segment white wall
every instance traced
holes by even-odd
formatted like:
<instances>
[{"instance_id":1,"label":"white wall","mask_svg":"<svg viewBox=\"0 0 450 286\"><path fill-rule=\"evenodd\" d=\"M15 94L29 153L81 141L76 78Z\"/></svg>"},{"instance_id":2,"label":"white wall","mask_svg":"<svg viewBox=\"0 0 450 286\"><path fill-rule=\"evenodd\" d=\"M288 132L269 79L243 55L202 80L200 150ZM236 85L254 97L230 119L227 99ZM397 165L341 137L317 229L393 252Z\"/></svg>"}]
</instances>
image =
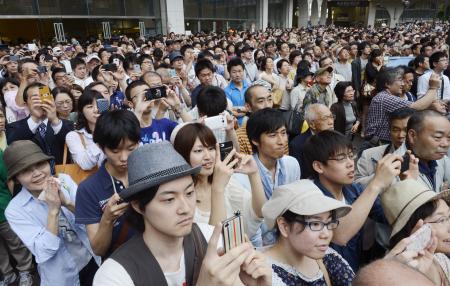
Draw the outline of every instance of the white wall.
<instances>
[{"instance_id":1,"label":"white wall","mask_svg":"<svg viewBox=\"0 0 450 286\"><path fill-rule=\"evenodd\" d=\"M161 5L162 15L165 9L166 13L166 29L167 34L173 32L176 34L185 34L184 9L184 5L183 0L162 0ZM164 17L162 17L162 21L164 21ZM165 7L162 6L165 5Z\"/></svg>"}]
</instances>

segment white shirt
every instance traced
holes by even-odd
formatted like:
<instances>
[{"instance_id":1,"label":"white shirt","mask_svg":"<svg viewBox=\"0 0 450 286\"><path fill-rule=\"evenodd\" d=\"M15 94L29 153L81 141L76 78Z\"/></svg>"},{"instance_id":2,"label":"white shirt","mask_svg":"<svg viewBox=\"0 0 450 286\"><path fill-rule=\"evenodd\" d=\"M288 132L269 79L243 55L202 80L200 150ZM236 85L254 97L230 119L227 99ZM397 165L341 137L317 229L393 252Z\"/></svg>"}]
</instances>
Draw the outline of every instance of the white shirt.
<instances>
[{"instance_id":1,"label":"white shirt","mask_svg":"<svg viewBox=\"0 0 450 286\"><path fill-rule=\"evenodd\" d=\"M27 119L27 123L30 130L33 134L36 134L38 128L41 123L44 123L47 127L48 123L48 118L46 118L42 121L36 122L30 117ZM59 120L59 123L56 125L52 125L51 123L51 126L53 130L55 135L58 134L62 127L62 120Z\"/></svg>"},{"instance_id":2,"label":"white shirt","mask_svg":"<svg viewBox=\"0 0 450 286\"><path fill-rule=\"evenodd\" d=\"M91 83L93 82L93 78L90 76L84 79L80 79L76 77L74 77L74 83L82 87L83 89Z\"/></svg>"},{"instance_id":3,"label":"white shirt","mask_svg":"<svg viewBox=\"0 0 450 286\"><path fill-rule=\"evenodd\" d=\"M105 156L101 149L93 141L93 135L87 132L85 128L84 129L69 132L66 136L66 143L71 155L72 159L79 165L81 169L86 170L90 170L96 166L100 166L104 160ZM83 136L84 144L82 142L80 136Z\"/></svg>"},{"instance_id":4,"label":"white shirt","mask_svg":"<svg viewBox=\"0 0 450 286\"><path fill-rule=\"evenodd\" d=\"M108 258L101 266L96 273L94 278L93 285L96 286L134 286L132 279L123 266L111 258ZM185 282L185 277L184 264L184 253L181 254L180 261L180 267L178 271L169 273L164 273L168 286L179 286L184 283L178 284L179 280ZM206 240L209 241L213 233L214 227L207 224L198 223L200 224L197 224ZM175 282L176 284L170 284Z\"/></svg>"},{"instance_id":5,"label":"white shirt","mask_svg":"<svg viewBox=\"0 0 450 286\"><path fill-rule=\"evenodd\" d=\"M427 92L429 88L429 81L431 76L433 72L432 71L428 71L418 78L417 91L417 97L418 99L424 96ZM450 100L450 83L449 79L446 75L442 74L441 75L444 81L443 98L445 100ZM440 99L441 97L441 88L443 87L441 87L437 89L437 98Z\"/></svg>"}]
</instances>

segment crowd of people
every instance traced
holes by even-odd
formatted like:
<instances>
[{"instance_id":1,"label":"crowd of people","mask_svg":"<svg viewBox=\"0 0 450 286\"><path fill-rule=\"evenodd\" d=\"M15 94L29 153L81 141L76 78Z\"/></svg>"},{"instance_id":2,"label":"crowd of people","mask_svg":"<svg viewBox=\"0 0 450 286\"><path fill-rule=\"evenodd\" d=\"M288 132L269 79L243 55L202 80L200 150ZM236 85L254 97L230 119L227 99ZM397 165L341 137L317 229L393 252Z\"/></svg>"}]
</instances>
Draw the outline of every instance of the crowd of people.
<instances>
[{"instance_id":1,"label":"crowd of people","mask_svg":"<svg viewBox=\"0 0 450 286\"><path fill-rule=\"evenodd\" d=\"M450 126L448 111L450 100L448 23L416 23L375 28L321 26L304 28L197 34L133 38L123 35L107 40L46 44L38 42L0 44L0 285L172 285L450 285L450 162L449 158ZM239 215L243 226L242 241L230 248L222 230L225 219ZM419 243L415 233L427 228L432 231L420 247L409 247ZM392 56L406 59L406 65L395 65Z\"/></svg>"}]
</instances>

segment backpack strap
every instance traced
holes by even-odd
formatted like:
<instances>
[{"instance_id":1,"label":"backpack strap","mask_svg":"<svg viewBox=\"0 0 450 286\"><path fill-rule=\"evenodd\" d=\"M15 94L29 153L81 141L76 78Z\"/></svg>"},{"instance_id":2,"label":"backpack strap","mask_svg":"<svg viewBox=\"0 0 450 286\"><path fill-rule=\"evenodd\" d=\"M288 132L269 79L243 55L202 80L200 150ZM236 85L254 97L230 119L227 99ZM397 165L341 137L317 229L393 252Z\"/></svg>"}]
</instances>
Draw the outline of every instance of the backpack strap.
<instances>
[{"instance_id":1,"label":"backpack strap","mask_svg":"<svg viewBox=\"0 0 450 286\"><path fill-rule=\"evenodd\" d=\"M323 274L324 278L325 281L327 286L332 286L330 278L327 270L324 264L322 259L318 259L320 260L316 260L318 265L320 269Z\"/></svg>"}]
</instances>

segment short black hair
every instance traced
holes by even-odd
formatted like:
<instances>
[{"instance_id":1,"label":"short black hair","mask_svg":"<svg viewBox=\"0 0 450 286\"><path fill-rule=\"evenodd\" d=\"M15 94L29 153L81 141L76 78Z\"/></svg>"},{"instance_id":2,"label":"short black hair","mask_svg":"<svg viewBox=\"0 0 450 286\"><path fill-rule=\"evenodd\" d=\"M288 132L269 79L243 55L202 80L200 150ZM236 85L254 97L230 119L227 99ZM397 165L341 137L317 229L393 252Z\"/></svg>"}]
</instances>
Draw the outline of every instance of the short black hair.
<instances>
[{"instance_id":1,"label":"short black hair","mask_svg":"<svg viewBox=\"0 0 450 286\"><path fill-rule=\"evenodd\" d=\"M294 62L294 61L297 56L301 56L302 55L300 50L295 50L291 52L289 56L289 61L292 66Z\"/></svg>"},{"instance_id":2,"label":"short black hair","mask_svg":"<svg viewBox=\"0 0 450 286\"><path fill-rule=\"evenodd\" d=\"M414 68L418 68L420 64L424 63L426 56L422 54L420 54L413 60L413 64Z\"/></svg>"},{"instance_id":3,"label":"short black hair","mask_svg":"<svg viewBox=\"0 0 450 286\"><path fill-rule=\"evenodd\" d=\"M252 85L245 91L244 96L245 102L251 105L251 100L254 95L254 92L258 87L267 88L262 85L257 84L253 84L255 85Z\"/></svg>"},{"instance_id":4,"label":"short black hair","mask_svg":"<svg viewBox=\"0 0 450 286\"><path fill-rule=\"evenodd\" d=\"M142 64L145 59L149 59L152 63L153 65L153 60L151 56L147 54L142 54L142 56L141 54L137 60L137 62L139 65L143 65Z\"/></svg>"},{"instance_id":5,"label":"short black hair","mask_svg":"<svg viewBox=\"0 0 450 286\"><path fill-rule=\"evenodd\" d=\"M330 130L326 130L310 137L306 142L303 148L302 166L305 170L302 169L302 173L305 172L305 176L307 177L311 176L318 179L318 173L314 170L312 166L314 161L318 161L325 165L330 158L336 155L345 150L353 150L353 146L351 142L347 137L340 133L336 131Z\"/></svg>"},{"instance_id":6,"label":"short black hair","mask_svg":"<svg viewBox=\"0 0 450 286\"><path fill-rule=\"evenodd\" d=\"M78 112L77 121L75 125L77 130L79 130L83 128L85 128L88 133L91 134L92 132L89 127L86 117L84 115L83 110L85 106L92 104L93 101L99 99L103 99L103 96L97 91L90 89L85 89L79 99L78 98L77 108Z\"/></svg>"},{"instance_id":7,"label":"short black hair","mask_svg":"<svg viewBox=\"0 0 450 286\"><path fill-rule=\"evenodd\" d=\"M139 143L140 139L140 126L139 121L132 111L124 110L114 110L103 113L97 120L94 132L93 139L100 147L102 149L106 148L111 149L116 149L120 145L123 140L128 139L133 142Z\"/></svg>"},{"instance_id":8,"label":"short black hair","mask_svg":"<svg viewBox=\"0 0 450 286\"><path fill-rule=\"evenodd\" d=\"M39 82L35 82L33 83L32 83L25 88L23 94L23 100L26 104L28 100L28 93L29 89L37 87L39 88L44 86L45 85Z\"/></svg>"},{"instance_id":9,"label":"short black hair","mask_svg":"<svg viewBox=\"0 0 450 286\"><path fill-rule=\"evenodd\" d=\"M260 59L260 69L261 71L265 71L267 63L267 62L269 59L273 61L273 59L269 57L264 57Z\"/></svg>"},{"instance_id":10,"label":"short black hair","mask_svg":"<svg viewBox=\"0 0 450 286\"><path fill-rule=\"evenodd\" d=\"M200 72L204 70L204 69L208 69L212 71L214 74L215 70L214 66L211 61L205 58L202 59L198 60L195 66L195 73L197 77L199 76Z\"/></svg>"},{"instance_id":11,"label":"short black hair","mask_svg":"<svg viewBox=\"0 0 450 286\"><path fill-rule=\"evenodd\" d=\"M415 112L415 110L411 108L407 107L405 107L397 109L389 114L389 122L392 123L392 121L396 120L400 120L408 118L412 116Z\"/></svg>"},{"instance_id":12,"label":"short black hair","mask_svg":"<svg viewBox=\"0 0 450 286\"><path fill-rule=\"evenodd\" d=\"M422 130L425 120L428 117L442 117L447 118L438 112L434 110L420 110L422 111L418 111L414 112L408 121L407 126L407 131L411 130L415 130L418 133Z\"/></svg>"},{"instance_id":13,"label":"short black hair","mask_svg":"<svg viewBox=\"0 0 450 286\"><path fill-rule=\"evenodd\" d=\"M285 63L285 62L289 64L289 61L285 59L280 59L277 63L276 67L278 72L280 73L281 71L282 64Z\"/></svg>"},{"instance_id":14,"label":"short black hair","mask_svg":"<svg viewBox=\"0 0 450 286\"><path fill-rule=\"evenodd\" d=\"M241 58L237 57L234 57L228 62L227 67L228 72L231 72L231 68L237 66L241 66L243 70L245 70L245 66Z\"/></svg>"},{"instance_id":15,"label":"short black hair","mask_svg":"<svg viewBox=\"0 0 450 286\"><path fill-rule=\"evenodd\" d=\"M77 66L82 65L86 65L86 62L81 58L76 57L70 60L71 67L74 71L75 70Z\"/></svg>"},{"instance_id":16,"label":"short black hair","mask_svg":"<svg viewBox=\"0 0 450 286\"><path fill-rule=\"evenodd\" d=\"M149 86L145 81L141 80L135 80L137 81L132 81L127 87L125 91L125 95L128 101L131 101L131 90L136 87L144 85Z\"/></svg>"},{"instance_id":17,"label":"short black hair","mask_svg":"<svg viewBox=\"0 0 450 286\"><path fill-rule=\"evenodd\" d=\"M144 191L138 193L127 199L127 201L137 201L138 207L141 211L144 211L147 204L152 201L156 194L159 188L159 185L157 185L149 188ZM145 231L145 225L143 215L134 210L134 209L131 205L125 213L125 218L130 225L139 232L142 233Z\"/></svg>"},{"instance_id":18,"label":"short black hair","mask_svg":"<svg viewBox=\"0 0 450 286\"><path fill-rule=\"evenodd\" d=\"M282 111L272 108L265 108L255 112L251 114L247 122L246 129L247 135L252 146L253 151L257 153L257 146L253 144L253 141L260 142L260 138L262 134L275 132L277 130L282 127L286 127L286 122L283 116Z\"/></svg>"},{"instance_id":19,"label":"short black hair","mask_svg":"<svg viewBox=\"0 0 450 286\"><path fill-rule=\"evenodd\" d=\"M432 54L429 59L430 67L432 69L434 69L434 63L438 62L443 58L448 58L447 54L446 53L441 51L437 51Z\"/></svg>"},{"instance_id":20,"label":"short black hair","mask_svg":"<svg viewBox=\"0 0 450 286\"><path fill-rule=\"evenodd\" d=\"M199 114L203 116L205 115L209 117L218 115L227 109L227 99L223 89L215 86L204 86L201 90L198 96L197 101L197 106Z\"/></svg>"},{"instance_id":21,"label":"short black hair","mask_svg":"<svg viewBox=\"0 0 450 286\"><path fill-rule=\"evenodd\" d=\"M180 49L180 51L181 55L185 56L185 53L187 49L193 49L195 48L191 45L187 44L185 45L183 45Z\"/></svg>"},{"instance_id":22,"label":"short black hair","mask_svg":"<svg viewBox=\"0 0 450 286\"><path fill-rule=\"evenodd\" d=\"M66 72L65 68L61 68L57 67L52 70L52 75L51 75L53 82L56 82L56 74L59 73L66 73Z\"/></svg>"},{"instance_id":23,"label":"short black hair","mask_svg":"<svg viewBox=\"0 0 450 286\"><path fill-rule=\"evenodd\" d=\"M338 82L335 87L334 90L335 93L338 100L338 102L342 102L345 94L345 90L350 86L352 86L352 83L348 81L344 81L342 82Z\"/></svg>"}]
</instances>

